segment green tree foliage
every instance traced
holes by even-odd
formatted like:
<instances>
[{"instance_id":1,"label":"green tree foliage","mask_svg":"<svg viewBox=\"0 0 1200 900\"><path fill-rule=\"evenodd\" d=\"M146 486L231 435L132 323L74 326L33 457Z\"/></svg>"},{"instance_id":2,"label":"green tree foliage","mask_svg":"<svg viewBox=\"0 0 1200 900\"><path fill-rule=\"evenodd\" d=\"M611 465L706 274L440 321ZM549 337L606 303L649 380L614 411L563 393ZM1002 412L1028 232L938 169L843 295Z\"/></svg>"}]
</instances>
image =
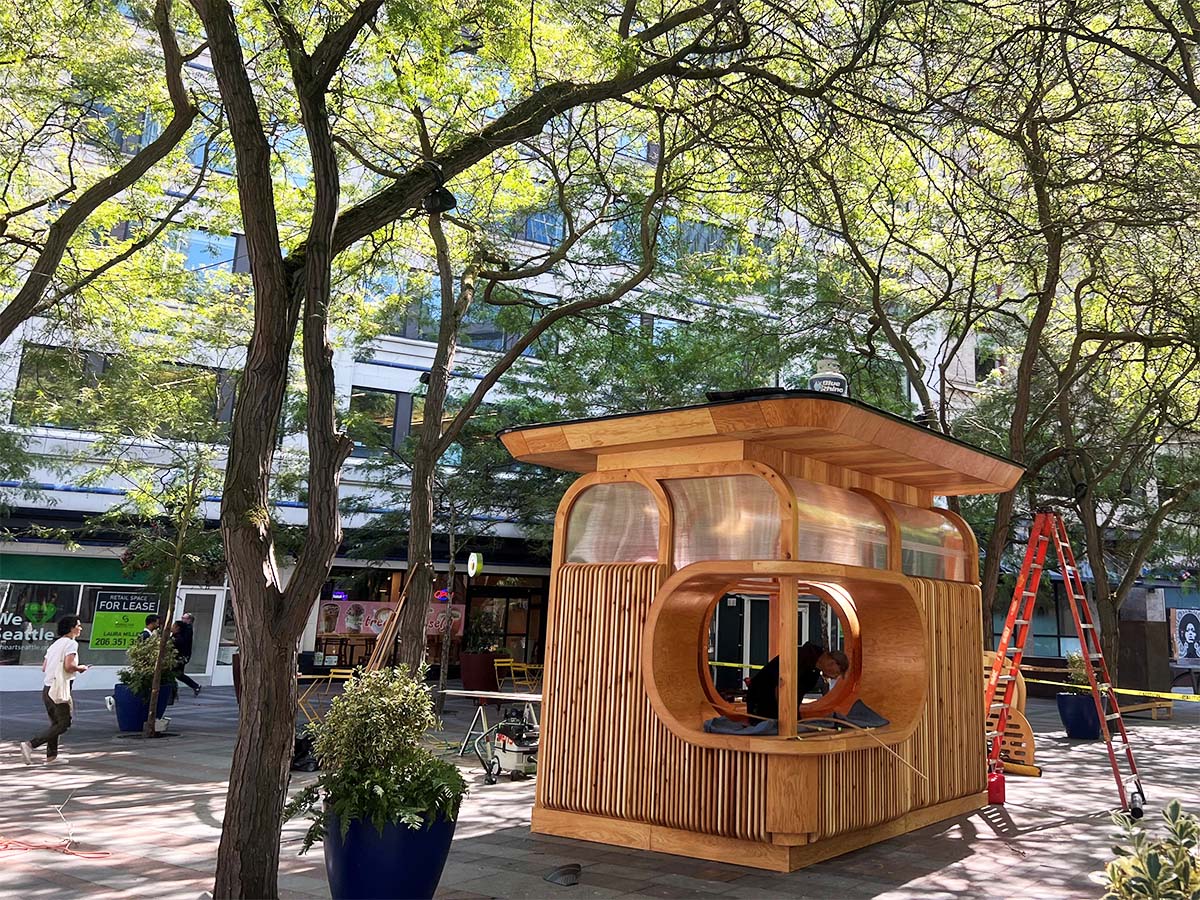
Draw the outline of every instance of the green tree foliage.
<instances>
[{"instance_id":1,"label":"green tree foliage","mask_svg":"<svg viewBox=\"0 0 1200 900\"><path fill-rule=\"evenodd\" d=\"M175 683L174 670L182 663L174 647L168 645L160 666L158 641L153 639L137 640L126 652L127 666L118 671L118 682L125 685L145 702L149 703L152 696L160 687L170 689Z\"/></svg>"},{"instance_id":2,"label":"green tree foliage","mask_svg":"<svg viewBox=\"0 0 1200 900\"><path fill-rule=\"evenodd\" d=\"M34 315L65 322L95 315L127 294L130 284L150 284L151 276L138 257L182 219L202 216L209 203L201 189L215 163L212 147L220 130L219 115L212 114L211 88L189 63L195 54L195 42L172 26L169 0L131 6L133 17L122 14L115 2L83 0L15 0L0 10L0 92L8 111L0 135L0 344Z\"/></svg>"},{"instance_id":3,"label":"green tree foliage","mask_svg":"<svg viewBox=\"0 0 1200 900\"><path fill-rule=\"evenodd\" d=\"M1055 460L1073 485L1088 484L1091 499L1078 513L1088 555L1099 570L1109 532L1103 522L1115 509L1109 489L1155 470L1166 446L1186 454L1196 406L1196 254L1192 247L1197 206L1197 111L1184 62L1195 50L1194 30L1174 22L1183 12L1146 7L1133 12L1101 3L1065 6L1041 3L1020 8L951 4L900 12L900 27L883 35L879 66L850 74L834 88L844 103L806 130L782 118L768 146L748 142L740 151L775 188L778 206L798 220L797 244L817 244L824 294L800 294L806 322L824 325L867 359L883 350L902 367L930 425L944 431L989 436L986 445L1031 468L1028 487L1036 489L1041 467ZM986 515L985 614L989 611L1021 496L1012 492L967 511ZM987 346L1004 368L986 388L978 413L969 356L978 345ZM1153 510L1127 526L1153 542ZM1127 553L1135 578L1141 564Z\"/></svg>"}]
</instances>

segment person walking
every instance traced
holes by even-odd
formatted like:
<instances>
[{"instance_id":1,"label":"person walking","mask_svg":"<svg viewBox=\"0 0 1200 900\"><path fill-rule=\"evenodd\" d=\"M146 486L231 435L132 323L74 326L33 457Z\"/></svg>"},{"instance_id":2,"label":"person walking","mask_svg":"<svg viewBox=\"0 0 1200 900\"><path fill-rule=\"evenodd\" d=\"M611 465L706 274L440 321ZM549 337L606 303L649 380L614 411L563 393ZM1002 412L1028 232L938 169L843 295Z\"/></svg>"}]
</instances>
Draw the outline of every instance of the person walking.
<instances>
[{"instance_id":1,"label":"person walking","mask_svg":"<svg viewBox=\"0 0 1200 900\"><path fill-rule=\"evenodd\" d=\"M150 639L158 629L159 621L159 615L151 614L145 617L145 626L143 630L138 636L137 640L142 641Z\"/></svg>"},{"instance_id":2,"label":"person walking","mask_svg":"<svg viewBox=\"0 0 1200 900\"><path fill-rule=\"evenodd\" d=\"M47 650L43 661L44 683L42 695L47 714L50 720L50 727L41 735L20 743L20 750L27 765L33 765L33 750L44 744L46 748L46 763L54 763L58 758L58 740L71 726L72 704L71 693L72 681L77 674L87 671L88 666L79 664L77 639L82 630L77 616L66 616L59 620L57 629L59 637Z\"/></svg>"},{"instance_id":3,"label":"person walking","mask_svg":"<svg viewBox=\"0 0 1200 900\"><path fill-rule=\"evenodd\" d=\"M179 665L173 673L177 681L181 681L193 690L194 696L198 696L201 690L201 686L185 673L184 669L191 657L193 640L192 625L184 619L175 621L172 625L171 640L180 659Z\"/></svg>"}]
</instances>

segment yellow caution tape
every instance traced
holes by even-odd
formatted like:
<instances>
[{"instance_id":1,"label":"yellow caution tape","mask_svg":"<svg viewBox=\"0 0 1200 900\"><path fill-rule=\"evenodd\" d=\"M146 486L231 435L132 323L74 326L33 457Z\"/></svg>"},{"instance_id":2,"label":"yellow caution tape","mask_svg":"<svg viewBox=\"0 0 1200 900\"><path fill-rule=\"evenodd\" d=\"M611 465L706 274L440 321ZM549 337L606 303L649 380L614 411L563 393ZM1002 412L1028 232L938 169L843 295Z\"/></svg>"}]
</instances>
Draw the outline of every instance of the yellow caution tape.
<instances>
[{"instance_id":1,"label":"yellow caution tape","mask_svg":"<svg viewBox=\"0 0 1200 900\"><path fill-rule=\"evenodd\" d=\"M747 668L754 670L762 669L765 666L759 665L712 661L708 661L707 665L716 667Z\"/></svg>"},{"instance_id":2,"label":"yellow caution tape","mask_svg":"<svg viewBox=\"0 0 1200 900\"><path fill-rule=\"evenodd\" d=\"M1175 700L1193 702L1200 702L1200 694L1181 694L1146 691L1131 689L1109 688L1103 688L1104 691L1111 691L1117 693L1160 698L1174 701ZM1076 684L1025 678L1026 683L1039 684L1071 688L1076 692L1085 693L1091 693L1089 688Z\"/></svg>"}]
</instances>

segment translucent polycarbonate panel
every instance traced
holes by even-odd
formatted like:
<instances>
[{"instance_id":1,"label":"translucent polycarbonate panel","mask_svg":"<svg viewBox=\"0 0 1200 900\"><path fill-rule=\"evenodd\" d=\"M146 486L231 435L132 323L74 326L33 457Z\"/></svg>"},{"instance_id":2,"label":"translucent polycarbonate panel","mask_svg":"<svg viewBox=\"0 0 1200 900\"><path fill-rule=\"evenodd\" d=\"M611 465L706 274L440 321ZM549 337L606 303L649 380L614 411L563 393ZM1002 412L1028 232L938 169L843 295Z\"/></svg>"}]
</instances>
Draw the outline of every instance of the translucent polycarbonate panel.
<instances>
[{"instance_id":1,"label":"translucent polycarbonate panel","mask_svg":"<svg viewBox=\"0 0 1200 900\"><path fill-rule=\"evenodd\" d=\"M952 522L939 512L888 501L898 520L901 536L903 573L919 577L961 581L966 581L967 564L965 544L961 532Z\"/></svg>"},{"instance_id":2,"label":"translucent polycarbonate panel","mask_svg":"<svg viewBox=\"0 0 1200 900\"><path fill-rule=\"evenodd\" d=\"M664 480L662 484L671 498L674 510L674 561L677 569L701 560L726 559L781 559L780 545L781 509L778 497L766 480L754 475L731 476Z\"/></svg>"},{"instance_id":3,"label":"translucent polycarbonate panel","mask_svg":"<svg viewBox=\"0 0 1200 900\"><path fill-rule=\"evenodd\" d=\"M630 481L595 485L580 493L571 509L566 532L566 563L627 562L653 562L658 560L659 526L659 511L652 494L645 486Z\"/></svg>"},{"instance_id":4,"label":"translucent polycarbonate panel","mask_svg":"<svg viewBox=\"0 0 1200 900\"><path fill-rule=\"evenodd\" d=\"M884 517L868 498L845 489L792 477L788 478L797 498L798 544L797 559L878 568L887 568L887 526Z\"/></svg>"}]
</instances>

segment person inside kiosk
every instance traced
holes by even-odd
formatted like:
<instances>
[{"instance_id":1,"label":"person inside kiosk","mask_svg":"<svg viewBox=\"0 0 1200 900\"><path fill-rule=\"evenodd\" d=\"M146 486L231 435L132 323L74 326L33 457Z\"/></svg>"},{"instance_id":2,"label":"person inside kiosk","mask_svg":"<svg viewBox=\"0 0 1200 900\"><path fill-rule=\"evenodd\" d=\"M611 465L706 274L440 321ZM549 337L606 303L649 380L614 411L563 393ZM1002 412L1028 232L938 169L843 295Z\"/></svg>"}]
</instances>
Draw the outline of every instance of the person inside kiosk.
<instances>
[{"instance_id":1,"label":"person inside kiosk","mask_svg":"<svg viewBox=\"0 0 1200 900\"><path fill-rule=\"evenodd\" d=\"M849 660L843 652L836 650L827 651L821 645L808 641L800 647L797 654L797 680L796 701L798 708L806 695L816 689L823 678L831 681L844 675L849 669ZM747 714L756 719L778 719L779 658L777 655L751 677L746 698Z\"/></svg>"},{"instance_id":2,"label":"person inside kiosk","mask_svg":"<svg viewBox=\"0 0 1200 900\"><path fill-rule=\"evenodd\" d=\"M777 655L749 679L745 715L721 716L704 722L704 730L709 733L755 735L778 735L780 662ZM807 642L799 647L797 654L796 706L802 716L804 696L815 691L826 693L835 680L842 677L849 671L850 662L846 654L838 650L827 650L819 644Z\"/></svg>"}]
</instances>

